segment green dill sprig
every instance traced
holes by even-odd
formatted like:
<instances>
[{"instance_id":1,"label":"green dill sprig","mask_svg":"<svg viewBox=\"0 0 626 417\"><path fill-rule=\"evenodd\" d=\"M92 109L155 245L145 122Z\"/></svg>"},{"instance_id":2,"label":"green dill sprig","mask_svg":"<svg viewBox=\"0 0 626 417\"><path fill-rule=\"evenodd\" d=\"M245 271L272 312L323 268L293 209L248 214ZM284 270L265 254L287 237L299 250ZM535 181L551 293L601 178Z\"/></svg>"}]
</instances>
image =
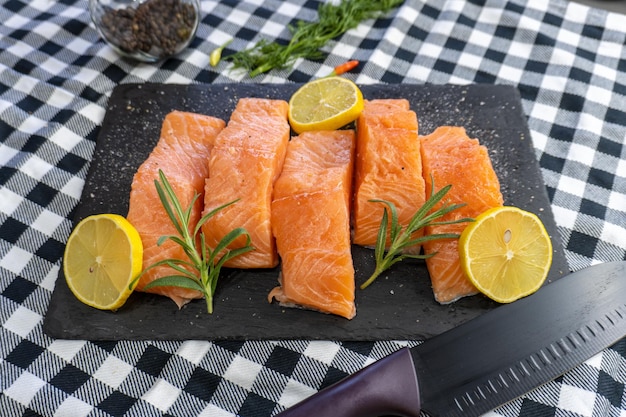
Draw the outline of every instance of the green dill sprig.
<instances>
[{"instance_id":1,"label":"green dill sprig","mask_svg":"<svg viewBox=\"0 0 626 417\"><path fill-rule=\"evenodd\" d=\"M178 273L159 278L147 284L144 289L162 286L170 286L200 291L204 295L209 315L213 312L213 300L221 268L228 260L247 252L254 250L248 232L243 228L236 228L226 234L214 249L208 247L201 229L203 224L221 210L237 202L237 199L216 208L203 216L190 233L190 226L192 209L195 202L200 196L197 192L187 208L183 209L174 191L164 173L159 169L159 180L155 180L155 186L161 202L178 235L164 235L158 239L157 244L162 245L165 241L170 240L182 247L189 260L175 259L166 259L156 262L145 269L136 279L137 281L147 270L164 265L169 267ZM229 245L242 235L246 237L246 244L240 248L232 249L227 249ZM223 252L219 259L216 257Z\"/></svg>"},{"instance_id":2,"label":"green dill sprig","mask_svg":"<svg viewBox=\"0 0 626 417\"><path fill-rule=\"evenodd\" d=\"M465 218L448 221L435 221L439 218L454 210L464 206L466 204L445 204L437 210L431 213L432 209L440 202L452 186L448 185L429 197L422 207L414 214L407 226L403 228L399 223L396 206L391 202L377 199L368 201L386 204L382 217L375 247L375 260L376 264L374 272L359 288L364 289L374 282L379 275L395 264L407 258L420 259L425 259L435 254L426 254L422 255L406 253L404 250L412 246L418 245L431 240L459 238L459 234L451 233L441 233L413 238L412 235L417 231L427 226L432 226L461 223L474 221L470 218ZM386 245L388 236L391 243L387 249ZM389 222L389 211L391 215L391 222Z\"/></svg>"},{"instance_id":3,"label":"green dill sprig","mask_svg":"<svg viewBox=\"0 0 626 417\"><path fill-rule=\"evenodd\" d=\"M337 5L330 2L325 2L318 7L318 20L309 22L305 21L298 21L295 26L289 24L288 28L291 34L291 38L287 44L262 39L250 48L236 52L222 58L233 63L234 69L245 69L252 78L273 69L281 69L290 68L298 57L315 60L323 59L326 54L320 50L327 42L358 26L362 21L378 17L403 3L403 0L341 0Z\"/></svg>"}]
</instances>

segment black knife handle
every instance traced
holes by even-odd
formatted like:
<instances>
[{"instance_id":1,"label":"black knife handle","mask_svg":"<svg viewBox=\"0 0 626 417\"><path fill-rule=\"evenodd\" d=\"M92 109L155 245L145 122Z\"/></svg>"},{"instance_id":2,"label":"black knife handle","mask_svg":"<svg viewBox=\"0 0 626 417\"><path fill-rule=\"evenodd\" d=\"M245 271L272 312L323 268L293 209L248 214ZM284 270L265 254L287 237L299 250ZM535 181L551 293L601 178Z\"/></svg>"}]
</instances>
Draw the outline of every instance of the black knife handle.
<instances>
[{"instance_id":1,"label":"black knife handle","mask_svg":"<svg viewBox=\"0 0 626 417\"><path fill-rule=\"evenodd\" d=\"M408 348L402 349L372 364L315 394L281 413L276 417L301 417L324 416L347 417L375 417L387 415L392 415L404 417L418 417L420 412L420 400L418 383L413 360Z\"/></svg>"}]
</instances>

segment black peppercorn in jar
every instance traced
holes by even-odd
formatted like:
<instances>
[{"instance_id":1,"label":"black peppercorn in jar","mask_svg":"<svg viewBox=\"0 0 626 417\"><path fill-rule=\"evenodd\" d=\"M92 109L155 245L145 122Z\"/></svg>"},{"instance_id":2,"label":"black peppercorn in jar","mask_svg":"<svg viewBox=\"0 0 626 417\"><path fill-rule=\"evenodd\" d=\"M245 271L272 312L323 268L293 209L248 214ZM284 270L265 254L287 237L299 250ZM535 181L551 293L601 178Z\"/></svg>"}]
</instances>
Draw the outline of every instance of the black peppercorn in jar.
<instances>
[{"instance_id":1,"label":"black peppercorn in jar","mask_svg":"<svg viewBox=\"0 0 626 417\"><path fill-rule=\"evenodd\" d=\"M92 19L103 39L120 54L143 62L157 62L178 53L188 46L195 34L199 21L199 12L200 8L198 0L90 0L89 5Z\"/></svg>"}]
</instances>

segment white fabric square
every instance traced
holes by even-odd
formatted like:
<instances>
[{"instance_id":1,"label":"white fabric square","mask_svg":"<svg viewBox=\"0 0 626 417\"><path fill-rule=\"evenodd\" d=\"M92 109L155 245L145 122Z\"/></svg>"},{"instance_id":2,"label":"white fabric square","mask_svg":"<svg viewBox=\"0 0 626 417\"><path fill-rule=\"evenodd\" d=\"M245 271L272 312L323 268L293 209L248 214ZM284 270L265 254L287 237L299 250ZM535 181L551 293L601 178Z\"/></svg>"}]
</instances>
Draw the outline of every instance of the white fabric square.
<instances>
[{"instance_id":1,"label":"white fabric square","mask_svg":"<svg viewBox=\"0 0 626 417\"><path fill-rule=\"evenodd\" d=\"M285 25L283 23L279 23L270 21L267 21L260 30L259 33L264 34L264 35L274 37L285 29Z\"/></svg>"},{"instance_id":2,"label":"white fabric square","mask_svg":"<svg viewBox=\"0 0 626 417\"><path fill-rule=\"evenodd\" d=\"M626 245L623 238L626 233L626 225L620 226L608 223L604 223L602 229L600 236L600 239L623 249L626 250ZM612 206L615 207L621 207L622 211L626 211L626 204L621 206ZM626 202L622 202L622 204L626 203Z\"/></svg>"},{"instance_id":3,"label":"white fabric square","mask_svg":"<svg viewBox=\"0 0 626 417\"><path fill-rule=\"evenodd\" d=\"M21 306L16 309L6 321L3 327L7 330L11 331L23 338L26 338L29 333L37 326L42 319L40 315L27 308Z\"/></svg>"},{"instance_id":4,"label":"white fabric square","mask_svg":"<svg viewBox=\"0 0 626 417\"><path fill-rule=\"evenodd\" d=\"M558 404L559 408L576 413L581 416L590 417L593 415L593 407L595 402L596 394L579 388L564 384L561 388Z\"/></svg>"},{"instance_id":5,"label":"white fabric square","mask_svg":"<svg viewBox=\"0 0 626 417\"><path fill-rule=\"evenodd\" d=\"M161 411L166 412L178 398L180 396L181 390L171 384L163 379L159 379L152 387L152 388L143 395L142 399L151 404Z\"/></svg>"},{"instance_id":6,"label":"white fabric square","mask_svg":"<svg viewBox=\"0 0 626 417\"><path fill-rule=\"evenodd\" d=\"M499 78L512 82L516 83L520 81L524 74L524 72L522 69L509 66L503 64L500 68L498 75Z\"/></svg>"},{"instance_id":7,"label":"white fabric square","mask_svg":"<svg viewBox=\"0 0 626 417\"><path fill-rule=\"evenodd\" d=\"M27 24L27 23L31 21L25 17L22 16L18 13L12 13L11 15L3 24L6 28L10 28L14 29L19 28Z\"/></svg>"},{"instance_id":8,"label":"white fabric square","mask_svg":"<svg viewBox=\"0 0 626 417\"><path fill-rule=\"evenodd\" d=\"M36 26L36 32L45 38L49 39L60 30L60 27L56 24L51 21L45 21ZM50 2L45 2L48 3Z\"/></svg>"},{"instance_id":9,"label":"white fabric square","mask_svg":"<svg viewBox=\"0 0 626 417\"><path fill-rule=\"evenodd\" d=\"M200 51L194 49L187 52L189 52L185 59L186 63L194 65L200 68L207 68L210 64L210 59L208 55Z\"/></svg>"},{"instance_id":10,"label":"white fabric square","mask_svg":"<svg viewBox=\"0 0 626 417\"><path fill-rule=\"evenodd\" d=\"M388 67L392 61L393 57L379 50L377 50L372 54L371 61L382 67Z\"/></svg>"},{"instance_id":11,"label":"white fabric square","mask_svg":"<svg viewBox=\"0 0 626 417\"><path fill-rule=\"evenodd\" d=\"M603 353L604 352L601 352L597 354L588 359L585 363L586 364L596 369L600 370L602 369Z\"/></svg>"},{"instance_id":12,"label":"white fabric square","mask_svg":"<svg viewBox=\"0 0 626 417\"><path fill-rule=\"evenodd\" d=\"M61 358L67 362L71 362L77 353L84 347L86 342L82 341L64 340L55 340L48 346L48 350Z\"/></svg>"},{"instance_id":13,"label":"white fabric square","mask_svg":"<svg viewBox=\"0 0 626 417\"><path fill-rule=\"evenodd\" d=\"M572 229L575 225L578 212L565 208L553 205L552 209L555 220L559 227L567 228L568 229Z\"/></svg>"},{"instance_id":14,"label":"white fabric square","mask_svg":"<svg viewBox=\"0 0 626 417\"><path fill-rule=\"evenodd\" d=\"M197 416L200 417L236 417L236 415L228 412L212 404L210 404Z\"/></svg>"},{"instance_id":15,"label":"white fabric square","mask_svg":"<svg viewBox=\"0 0 626 417\"><path fill-rule=\"evenodd\" d=\"M55 133L50 136L50 140L65 150L70 151L79 143L85 139L83 138L65 127L66 126L61 126Z\"/></svg>"},{"instance_id":16,"label":"white fabric square","mask_svg":"<svg viewBox=\"0 0 626 417\"><path fill-rule=\"evenodd\" d=\"M531 117L548 122L553 123L557 116L558 109L553 106L547 105L539 102L535 102L531 110Z\"/></svg>"},{"instance_id":17,"label":"white fabric square","mask_svg":"<svg viewBox=\"0 0 626 417\"><path fill-rule=\"evenodd\" d=\"M430 43L426 44L424 44L419 52L420 55L427 57L438 58L442 53L443 49L441 46Z\"/></svg>"},{"instance_id":18,"label":"white fabric square","mask_svg":"<svg viewBox=\"0 0 626 417\"><path fill-rule=\"evenodd\" d=\"M39 378L28 371L24 371L8 388L3 391L6 396L25 406L27 406L41 388L46 385L46 381Z\"/></svg>"},{"instance_id":19,"label":"white fabric square","mask_svg":"<svg viewBox=\"0 0 626 417\"><path fill-rule=\"evenodd\" d=\"M89 68L80 68L78 72L73 76L73 79L83 84L88 85L90 84L101 75L99 72Z\"/></svg>"},{"instance_id":20,"label":"white fabric square","mask_svg":"<svg viewBox=\"0 0 626 417\"><path fill-rule=\"evenodd\" d=\"M626 159L620 159L617 164L616 171L616 176L623 178L626 178Z\"/></svg>"},{"instance_id":21,"label":"white fabric square","mask_svg":"<svg viewBox=\"0 0 626 417\"><path fill-rule=\"evenodd\" d=\"M285 1L279 3L280 5L277 10L277 13L287 16L295 16L299 15L301 11L301 7L300 7L295 4Z\"/></svg>"},{"instance_id":22,"label":"white fabric square","mask_svg":"<svg viewBox=\"0 0 626 417\"><path fill-rule=\"evenodd\" d=\"M43 160L37 156L32 156L22 165L21 169L24 173L37 180L40 180L54 167L47 162Z\"/></svg>"},{"instance_id":23,"label":"white fabric square","mask_svg":"<svg viewBox=\"0 0 626 417\"><path fill-rule=\"evenodd\" d=\"M49 291L52 292L54 289L60 268L61 267L54 265L42 280L39 284L40 287Z\"/></svg>"},{"instance_id":24,"label":"white fabric square","mask_svg":"<svg viewBox=\"0 0 626 417\"><path fill-rule=\"evenodd\" d=\"M5 187L0 187L0 212L9 215L13 213L17 208L22 200L22 197L18 195L9 189ZM0 146L0 155L7 147ZM1 162L0 160L0 165L4 165ZM0 266L2 266L1 260L0 262Z\"/></svg>"},{"instance_id":25,"label":"white fabric square","mask_svg":"<svg viewBox=\"0 0 626 417\"><path fill-rule=\"evenodd\" d=\"M40 231L46 235L51 237L58 227L58 226L66 219L48 210L43 210L37 219L30 225L35 229Z\"/></svg>"},{"instance_id":26,"label":"white fabric square","mask_svg":"<svg viewBox=\"0 0 626 417\"><path fill-rule=\"evenodd\" d=\"M486 33L478 29L474 28L471 32L468 39L468 43L473 45L477 45L484 48L488 45L490 45L493 39L491 34Z\"/></svg>"},{"instance_id":27,"label":"white fabric square","mask_svg":"<svg viewBox=\"0 0 626 417\"><path fill-rule=\"evenodd\" d=\"M231 382L240 386L247 390L251 389L259 372L260 372L263 366L242 357L238 356L233 360L224 374L224 378Z\"/></svg>"},{"instance_id":28,"label":"white fabric square","mask_svg":"<svg viewBox=\"0 0 626 417\"><path fill-rule=\"evenodd\" d=\"M105 114L105 108L102 107L94 103L89 103L81 109L79 111L80 114L97 124L100 124Z\"/></svg>"},{"instance_id":29,"label":"white fabric square","mask_svg":"<svg viewBox=\"0 0 626 417\"><path fill-rule=\"evenodd\" d=\"M76 98L66 90L55 89L47 100L47 104L57 107L62 109L67 107ZM64 67L62 70L66 69Z\"/></svg>"},{"instance_id":30,"label":"white fabric square","mask_svg":"<svg viewBox=\"0 0 626 417\"><path fill-rule=\"evenodd\" d=\"M238 26L245 27L249 27L248 23L251 16L250 13L248 13L240 9L236 9L238 10L233 10L228 17L228 21Z\"/></svg>"},{"instance_id":31,"label":"white fabric square","mask_svg":"<svg viewBox=\"0 0 626 417\"><path fill-rule=\"evenodd\" d=\"M576 59L576 55L568 50L560 49L554 49L551 57L550 58L550 64L552 65L559 66L570 67L574 66L574 63Z\"/></svg>"},{"instance_id":32,"label":"white fabric square","mask_svg":"<svg viewBox=\"0 0 626 417\"><path fill-rule=\"evenodd\" d=\"M464 51L459 56L458 62L467 68L476 69L480 68L480 66L484 58L475 54Z\"/></svg>"},{"instance_id":33,"label":"white fabric square","mask_svg":"<svg viewBox=\"0 0 626 417\"><path fill-rule=\"evenodd\" d=\"M37 80L29 76L20 76L17 82L13 85L13 89L26 94L29 95L38 83Z\"/></svg>"},{"instance_id":34,"label":"white fabric square","mask_svg":"<svg viewBox=\"0 0 626 417\"><path fill-rule=\"evenodd\" d=\"M281 395L278 401L279 404L285 407L289 407L294 405L304 399L316 393L316 390L292 379L290 379L285 386Z\"/></svg>"},{"instance_id":35,"label":"white fabric square","mask_svg":"<svg viewBox=\"0 0 626 417\"><path fill-rule=\"evenodd\" d=\"M68 416L77 417L84 417L90 414L94 407L77 398L70 396L63 401L54 414L55 417L64 417Z\"/></svg>"},{"instance_id":36,"label":"white fabric square","mask_svg":"<svg viewBox=\"0 0 626 417\"><path fill-rule=\"evenodd\" d=\"M550 91L555 91L561 93L565 91L565 87L567 83L568 79L567 77L551 75L549 74L545 74L541 81L541 88ZM560 103L552 103L556 106ZM555 65L561 65L556 63ZM555 111L556 114L556 108Z\"/></svg>"},{"instance_id":37,"label":"white fabric square","mask_svg":"<svg viewBox=\"0 0 626 417\"><path fill-rule=\"evenodd\" d=\"M72 177L61 190L62 192L78 201L80 199L83 187L84 187L84 181L78 177Z\"/></svg>"},{"instance_id":38,"label":"white fabric square","mask_svg":"<svg viewBox=\"0 0 626 417\"><path fill-rule=\"evenodd\" d=\"M559 190L566 192L578 197L582 197L584 193L586 186L585 182L575 178L573 178L563 175L560 179L558 186Z\"/></svg>"},{"instance_id":39,"label":"white fabric square","mask_svg":"<svg viewBox=\"0 0 626 417\"><path fill-rule=\"evenodd\" d=\"M525 59L528 59L532 55L533 49L533 45L529 43L523 42L519 42L513 41L510 45L508 50L508 54Z\"/></svg>"},{"instance_id":40,"label":"white fabric square","mask_svg":"<svg viewBox=\"0 0 626 417\"><path fill-rule=\"evenodd\" d=\"M609 67L600 63L596 62L593 68L593 75L598 76L605 78L611 82L617 80L621 78L621 74L618 74L617 70Z\"/></svg>"},{"instance_id":41,"label":"white fabric square","mask_svg":"<svg viewBox=\"0 0 626 417\"><path fill-rule=\"evenodd\" d=\"M303 354L324 364L330 366L334 359L340 349L339 345L335 343L326 341L311 341L303 353Z\"/></svg>"},{"instance_id":42,"label":"white fabric square","mask_svg":"<svg viewBox=\"0 0 626 417\"><path fill-rule=\"evenodd\" d=\"M19 275L25 265L29 262L33 255L17 246L12 246L10 250L7 253L0 261L0 266L18 275Z\"/></svg>"},{"instance_id":43,"label":"white fabric square","mask_svg":"<svg viewBox=\"0 0 626 417\"><path fill-rule=\"evenodd\" d=\"M96 371L93 376L97 379L110 386L115 389L117 389L133 370L133 366L115 356L111 355L110 354Z\"/></svg>"},{"instance_id":44,"label":"white fabric square","mask_svg":"<svg viewBox=\"0 0 626 417\"><path fill-rule=\"evenodd\" d=\"M138 77L139 78L143 80L147 80L154 76L158 71L158 67L145 65L139 65L132 70L132 76Z\"/></svg>"},{"instance_id":45,"label":"white fabric square","mask_svg":"<svg viewBox=\"0 0 626 417\"><path fill-rule=\"evenodd\" d=\"M578 162L588 166L592 166L595 153L594 154L594 150L586 146L576 143L572 143L569 150L568 154L567 159Z\"/></svg>"},{"instance_id":46,"label":"white fabric square","mask_svg":"<svg viewBox=\"0 0 626 417\"><path fill-rule=\"evenodd\" d=\"M611 191L609 197L608 203L607 205L614 210L617 210L622 212L626 212L626 194L621 193L616 191Z\"/></svg>"},{"instance_id":47,"label":"white fabric square","mask_svg":"<svg viewBox=\"0 0 626 417\"><path fill-rule=\"evenodd\" d=\"M165 83L175 84L191 84L192 80L190 78L178 73L173 73L166 79Z\"/></svg>"},{"instance_id":48,"label":"white fabric square","mask_svg":"<svg viewBox=\"0 0 626 417\"><path fill-rule=\"evenodd\" d=\"M525 15L521 15L519 19L517 24L518 28L526 29L527 30L531 32L536 33L540 32L541 28L541 22L538 20Z\"/></svg>"},{"instance_id":49,"label":"white fabric square","mask_svg":"<svg viewBox=\"0 0 626 417\"><path fill-rule=\"evenodd\" d=\"M538 131L532 131L531 134L534 148L535 148L543 153L546 149L547 144L548 140L548 136Z\"/></svg>"},{"instance_id":50,"label":"white fabric square","mask_svg":"<svg viewBox=\"0 0 626 417\"><path fill-rule=\"evenodd\" d=\"M357 52L357 48L351 45L338 44L332 49L332 54L345 59L345 60L349 60L353 58ZM329 74L332 69L324 73L323 75ZM336 63L339 64L340 62Z\"/></svg>"},{"instance_id":51,"label":"white fabric square","mask_svg":"<svg viewBox=\"0 0 626 417\"><path fill-rule=\"evenodd\" d=\"M211 346L210 342L195 340L185 341L180 347L177 352L179 356L194 364L194 365L198 365L207 353Z\"/></svg>"},{"instance_id":52,"label":"white fabric square","mask_svg":"<svg viewBox=\"0 0 626 417\"><path fill-rule=\"evenodd\" d=\"M399 47L403 45L406 34L401 31L397 28L390 28L385 35L385 39L389 41L392 44ZM356 48L353 49L356 51Z\"/></svg>"},{"instance_id":53,"label":"white fabric square","mask_svg":"<svg viewBox=\"0 0 626 417\"><path fill-rule=\"evenodd\" d=\"M35 116L31 115L31 116L26 117L22 123L18 128L21 131L30 134L37 133L42 129L48 127L48 122L39 118Z\"/></svg>"},{"instance_id":54,"label":"white fabric square","mask_svg":"<svg viewBox=\"0 0 626 417\"><path fill-rule=\"evenodd\" d=\"M67 69L67 64L53 57L51 57L44 61L41 65L42 68L45 68L46 72L56 75L60 74Z\"/></svg>"},{"instance_id":55,"label":"white fabric square","mask_svg":"<svg viewBox=\"0 0 626 417\"><path fill-rule=\"evenodd\" d=\"M404 20L410 24L412 24L417 19L419 14L417 10L417 9L410 7L401 7L400 11L398 12L398 16L399 18Z\"/></svg>"},{"instance_id":56,"label":"white fabric square","mask_svg":"<svg viewBox=\"0 0 626 417\"><path fill-rule=\"evenodd\" d=\"M600 119L588 113L580 113L578 122L577 129L581 130L585 130L589 132L594 133L601 131L603 121Z\"/></svg>"},{"instance_id":57,"label":"white fabric square","mask_svg":"<svg viewBox=\"0 0 626 417\"><path fill-rule=\"evenodd\" d=\"M560 41L566 44L576 47L580 44L581 39L581 35L566 28L559 28L559 33L557 37ZM573 59L572 61L564 61L563 63L567 65L571 65L573 63ZM572 53L568 55L574 56Z\"/></svg>"}]
</instances>

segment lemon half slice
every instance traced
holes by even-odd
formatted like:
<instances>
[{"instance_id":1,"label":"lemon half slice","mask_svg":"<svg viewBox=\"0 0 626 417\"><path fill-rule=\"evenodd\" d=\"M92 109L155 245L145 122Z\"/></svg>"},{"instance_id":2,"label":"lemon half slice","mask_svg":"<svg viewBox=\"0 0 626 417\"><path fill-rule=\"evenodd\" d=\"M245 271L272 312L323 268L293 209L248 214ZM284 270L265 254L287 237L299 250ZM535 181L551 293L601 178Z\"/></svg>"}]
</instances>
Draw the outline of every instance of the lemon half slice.
<instances>
[{"instance_id":1,"label":"lemon half slice","mask_svg":"<svg viewBox=\"0 0 626 417\"><path fill-rule=\"evenodd\" d=\"M363 109L363 96L357 85L349 79L335 76L315 80L305 84L294 93L289 102L289 121L292 128L298 134L305 131L318 130L334 130L342 127L357 119Z\"/></svg>"},{"instance_id":2,"label":"lemon half slice","mask_svg":"<svg viewBox=\"0 0 626 417\"><path fill-rule=\"evenodd\" d=\"M68 286L75 296L84 303L93 307L104 310L115 310L122 306L132 292L136 283L132 281L141 272L142 266L143 248L141 239L136 229L122 216L115 214L99 214L87 217L79 222L69 237L64 253L63 264L63 269Z\"/></svg>"},{"instance_id":3,"label":"lemon half slice","mask_svg":"<svg viewBox=\"0 0 626 417\"><path fill-rule=\"evenodd\" d=\"M464 229L459 240L459 251L461 266L470 280L483 294L500 303L508 303L533 293L541 287L547 277L552 261L552 246L550 238L541 220L534 214L515 207L504 206L488 210L480 215Z\"/></svg>"}]
</instances>

